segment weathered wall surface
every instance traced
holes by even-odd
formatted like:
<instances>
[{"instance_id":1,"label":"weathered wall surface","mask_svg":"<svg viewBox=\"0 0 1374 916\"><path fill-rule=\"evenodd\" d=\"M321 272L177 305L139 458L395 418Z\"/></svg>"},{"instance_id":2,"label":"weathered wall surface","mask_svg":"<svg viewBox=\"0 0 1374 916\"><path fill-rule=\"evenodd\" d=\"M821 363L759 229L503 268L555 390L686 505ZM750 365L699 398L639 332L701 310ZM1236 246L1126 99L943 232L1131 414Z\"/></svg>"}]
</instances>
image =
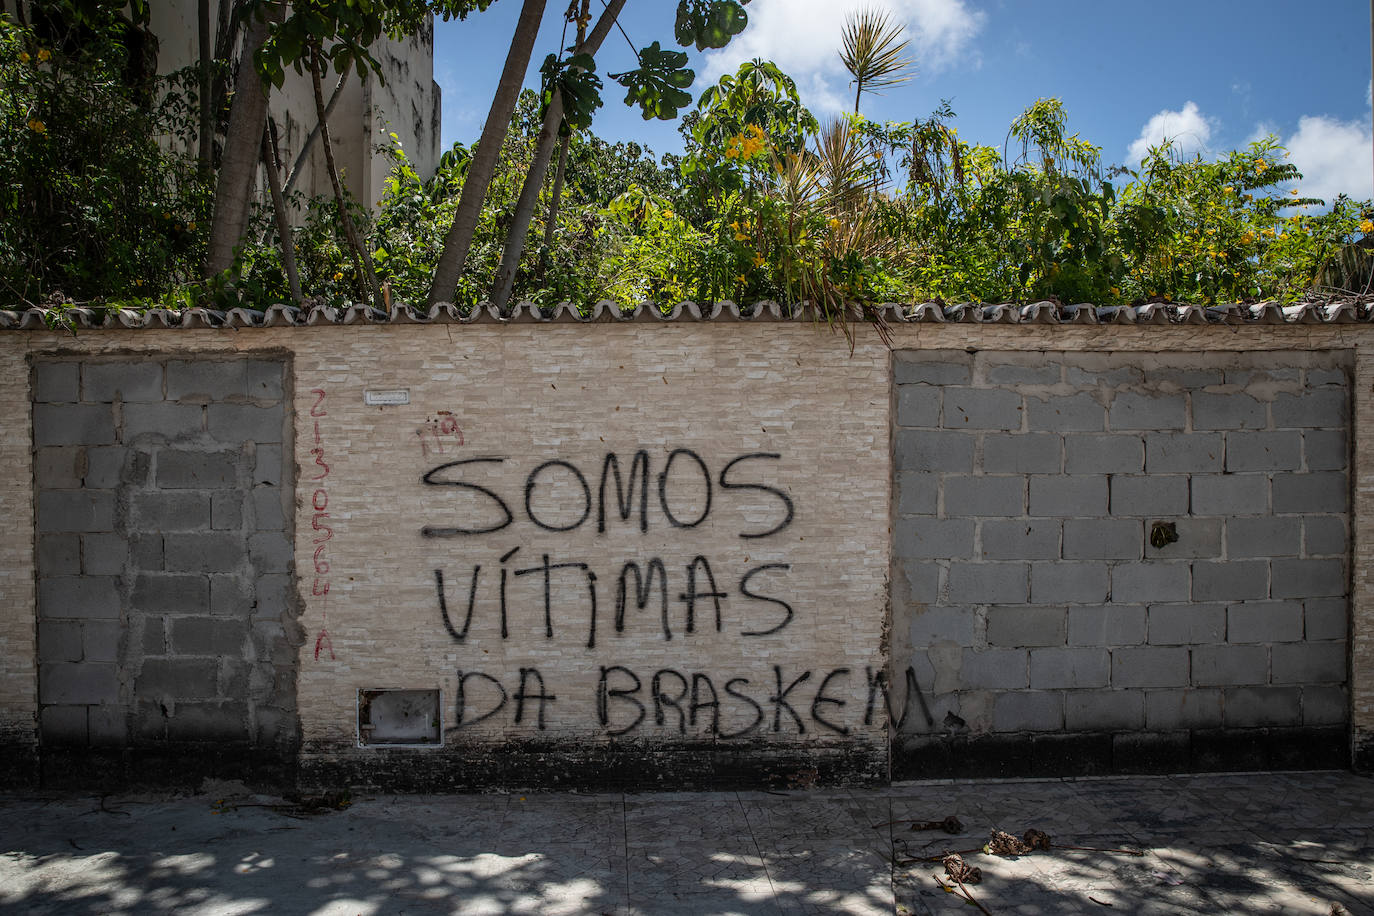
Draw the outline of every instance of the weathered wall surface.
<instances>
[{"instance_id":1,"label":"weathered wall surface","mask_svg":"<svg viewBox=\"0 0 1374 916\"><path fill-rule=\"evenodd\" d=\"M895 749L899 775L950 771L949 729L998 733L998 695L1030 717L1047 695L1057 711L1044 731L1016 728L1033 752L1008 758L1019 772L1071 753L1112 766L1114 725L1071 730L1129 706L1122 729L1153 733L1164 713L1151 696L1210 697L1253 737L1281 728L1354 729L1357 760L1374 727L1369 578L1374 482L1361 431L1370 428L1372 376L1360 326L1192 327L897 326L896 349L925 351L928 366L964 366L931 422L901 359L862 333L856 350L807 323L528 324L0 334L0 360L25 379L26 363L139 364L228 360L285 360L286 475L296 478L289 582L300 624L298 652L270 664L294 666L304 779L313 785L650 784L879 778L887 773L886 672L894 718L907 717ZM33 546L19 537L6 544L0 642L0 714L20 757L39 746ZM910 545L914 522L948 521L953 499L964 499L974 543L936 559L938 593L926 612L983 606L944 656L919 643L906 560L892 564L892 545ZM359 746L358 692L385 688L441 692L442 748ZM1273 467L1213 466L1167 471L1156 494L1149 441L1188 446L1206 439L1273 439ZM1120 432L1139 441L1144 463L1130 472L1031 467L1043 436L1058 441L1063 462L1093 435L1107 441ZM1109 406L1168 401L1145 375L1166 367L1222 372L1183 389L1216 398L1184 399L1183 418L1119 429ZM20 481L0 488L0 512L33 529L28 406L12 401L3 441ZM983 556L987 530L1013 520L1056 529L1058 554ZM945 472L908 466L909 430L972 440L969 468ZM1091 607L1145 617L1140 641L1069 644ZM1118 682L1117 649L1148 659L1187 656L1187 673L1164 685ZM960 565L1024 568L1025 595L950 601L950 588L993 588L1000 578L952 574ZM1142 546L1151 512L1179 522L1179 549L1204 542L1214 552L1171 559ZM1081 564L1106 571L1110 597L1074 597L1044 570ZM1193 512L1195 496L1263 477L1269 501ZM1140 532L1138 556L1069 556L1065 546L1107 544L1122 521ZM1102 429L1053 428L1045 404L1100 404ZM1026 684L1003 689L975 679L994 651L1014 654ZM1104 478L1107 496L1072 495L1073 511L1044 508L1048 483L1074 490L1080 476ZM1015 609L1046 617L1054 645L1017 637ZM1000 491L977 477L1020 477L1020 500L985 516ZM1343 599L1351 599L1348 678L1335 673ZM1263 597L1226 569L1258 562L1267 575ZM407 393L409 404L367 405L367 392ZM1252 529L1253 557L1233 552L1238 526ZM1337 500L1335 477L1353 481L1353 509ZM1343 426L1334 403L1353 396L1355 425ZM1279 765L1285 758L1260 742L1249 759ZM1354 463L1337 465L1342 430L1349 431ZM214 703L232 706L241 684L225 682ZM1140 766L1174 767L1168 744ZM943 426L960 404L971 418L962 430ZM936 505L913 475L936 474ZM1275 502L1279 493L1308 486L1300 504ZM1009 392L1025 408L1014 415L998 413ZM918 675L915 693L901 686L907 664ZM1211 655L1218 673L1214 678L1193 661ZM192 602L185 618L218 618ZM1353 592L1332 586L1353 568ZM1057 360L1057 382L1035 374ZM1337 546L1347 518L1354 540Z\"/></svg>"},{"instance_id":2,"label":"weathered wall surface","mask_svg":"<svg viewBox=\"0 0 1374 916\"><path fill-rule=\"evenodd\" d=\"M268 763L289 760L298 740L294 699L296 627L287 530L291 491L282 446L290 441L284 406L285 364L279 359L106 359L39 359L32 368L40 726L47 776L58 779L68 756L83 768L93 748L138 762L174 747L210 749L212 759L251 756Z\"/></svg>"},{"instance_id":3,"label":"weathered wall surface","mask_svg":"<svg viewBox=\"0 0 1374 916\"><path fill-rule=\"evenodd\" d=\"M909 635L917 681L930 691L933 724L920 723L905 745L918 771L933 753L965 757L1031 754L1038 735L1081 736L1075 755L1081 768L1126 768L1147 755L1201 768L1284 754L1342 760L1347 720L1349 361L1346 354L1284 352L1206 356L910 351L896 354L896 631ZM1065 743L1045 744L1042 753L1062 763Z\"/></svg>"},{"instance_id":4,"label":"weathered wall surface","mask_svg":"<svg viewBox=\"0 0 1374 916\"><path fill-rule=\"evenodd\" d=\"M888 399L883 361L849 358L844 347L820 347L809 328L788 329L763 349L725 326L659 328L649 335L619 328L474 328L450 335L319 335L329 344L297 351L298 464L302 467L297 546L309 639L299 681L308 765L389 761L384 751L357 748L355 688L442 688L448 750L427 755L407 750L406 768L440 770L446 780L643 780L645 773L597 773L603 762L650 757L664 782L699 781L732 767L817 767L815 755L843 755L852 775L873 776L886 767L881 722L866 717L867 673L881 671L888 528ZM366 390L407 389L408 406L367 407Z\"/></svg>"}]
</instances>

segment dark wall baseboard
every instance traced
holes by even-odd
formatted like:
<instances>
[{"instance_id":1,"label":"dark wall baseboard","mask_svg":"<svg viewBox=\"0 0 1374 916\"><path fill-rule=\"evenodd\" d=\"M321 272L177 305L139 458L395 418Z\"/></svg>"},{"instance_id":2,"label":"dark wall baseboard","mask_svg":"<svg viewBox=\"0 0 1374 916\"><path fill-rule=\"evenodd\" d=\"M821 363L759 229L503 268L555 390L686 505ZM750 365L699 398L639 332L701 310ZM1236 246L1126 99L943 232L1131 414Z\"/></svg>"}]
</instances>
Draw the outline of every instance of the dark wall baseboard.
<instances>
[{"instance_id":1,"label":"dark wall baseboard","mask_svg":"<svg viewBox=\"0 0 1374 916\"><path fill-rule=\"evenodd\" d=\"M1299 727L1199 731L992 735L982 736L898 736L893 743L893 779L1081 776L1263 770L1348 768L1351 764L1349 733L1344 727ZM1374 763L1374 746L1368 753Z\"/></svg>"}]
</instances>

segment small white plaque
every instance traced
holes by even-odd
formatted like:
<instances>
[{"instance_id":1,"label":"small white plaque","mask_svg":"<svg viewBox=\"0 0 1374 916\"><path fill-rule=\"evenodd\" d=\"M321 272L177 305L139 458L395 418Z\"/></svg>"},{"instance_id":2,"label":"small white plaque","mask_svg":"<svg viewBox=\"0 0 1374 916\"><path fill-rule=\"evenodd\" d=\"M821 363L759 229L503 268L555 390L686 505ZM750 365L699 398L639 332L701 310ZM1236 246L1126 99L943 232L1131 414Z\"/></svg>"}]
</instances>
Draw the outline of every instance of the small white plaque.
<instances>
[{"instance_id":1,"label":"small white plaque","mask_svg":"<svg viewBox=\"0 0 1374 916\"><path fill-rule=\"evenodd\" d=\"M365 404L369 406L397 406L410 404L410 394L408 389L389 389L387 390L365 390L364 397Z\"/></svg>"}]
</instances>

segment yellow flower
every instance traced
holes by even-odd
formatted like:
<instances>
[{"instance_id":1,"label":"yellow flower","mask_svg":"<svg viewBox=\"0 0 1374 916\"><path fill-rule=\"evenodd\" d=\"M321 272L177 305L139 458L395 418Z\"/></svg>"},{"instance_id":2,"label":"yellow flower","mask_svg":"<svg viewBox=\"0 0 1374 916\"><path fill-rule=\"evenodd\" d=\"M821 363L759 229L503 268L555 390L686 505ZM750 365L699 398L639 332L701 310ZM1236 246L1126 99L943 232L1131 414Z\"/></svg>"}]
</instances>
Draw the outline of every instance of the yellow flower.
<instances>
[{"instance_id":1,"label":"yellow flower","mask_svg":"<svg viewBox=\"0 0 1374 916\"><path fill-rule=\"evenodd\" d=\"M1294 196L1297 196L1299 192L1297 188L1294 188L1290 190L1290 194Z\"/></svg>"},{"instance_id":2,"label":"yellow flower","mask_svg":"<svg viewBox=\"0 0 1374 916\"><path fill-rule=\"evenodd\" d=\"M747 240L750 237L747 233L741 230L737 229L734 235L734 240L739 241Z\"/></svg>"},{"instance_id":3,"label":"yellow flower","mask_svg":"<svg viewBox=\"0 0 1374 916\"><path fill-rule=\"evenodd\" d=\"M838 231L841 226L841 221L837 218L832 218L828 224L829 228L833 231Z\"/></svg>"},{"instance_id":4,"label":"yellow flower","mask_svg":"<svg viewBox=\"0 0 1374 916\"><path fill-rule=\"evenodd\" d=\"M1263 235L1271 237L1275 236L1275 230L1272 228L1265 228L1261 231Z\"/></svg>"},{"instance_id":5,"label":"yellow flower","mask_svg":"<svg viewBox=\"0 0 1374 916\"><path fill-rule=\"evenodd\" d=\"M742 274L735 277L737 284L744 285L747 281L747 277Z\"/></svg>"},{"instance_id":6,"label":"yellow flower","mask_svg":"<svg viewBox=\"0 0 1374 916\"><path fill-rule=\"evenodd\" d=\"M1374 233L1374 222L1369 219L1365 219L1359 224L1360 231L1366 234Z\"/></svg>"},{"instance_id":7,"label":"yellow flower","mask_svg":"<svg viewBox=\"0 0 1374 916\"><path fill-rule=\"evenodd\" d=\"M187 231L195 231L196 227L196 223L194 221L190 221L187 225Z\"/></svg>"},{"instance_id":8,"label":"yellow flower","mask_svg":"<svg viewBox=\"0 0 1374 916\"><path fill-rule=\"evenodd\" d=\"M26 52L21 52L18 58L21 63L28 63L31 59L30 55Z\"/></svg>"},{"instance_id":9,"label":"yellow flower","mask_svg":"<svg viewBox=\"0 0 1374 916\"><path fill-rule=\"evenodd\" d=\"M1224 187L1224 192L1228 194L1234 193L1234 187L1229 185Z\"/></svg>"},{"instance_id":10,"label":"yellow flower","mask_svg":"<svg viewBox=\"0 0 1374 916\"><path fill-rule=\"evenodd\" d=\"M343 279L343 273L340 271L336 271L333 275L333 279L335 282L339 281Z\"/></svg>"},{"instance_id":11,"label":"yellow flower","mask_svg":"<svg viewBox=\"0 0 1374 916\"><path fill-rule=\"evenodd\" d=\"M44 122L36 118L28 120L27 126L30 130L44 137L48 131Z\"/></svg>"},{"instance_id":12,"label":"yellow flower","mask_svg":"<svg viewBox=\"0 0 1374 916\"><path fill-rule=\"evenodd\" d=\"M759 267L763 266L766 262L766 258L760 253L755 253L754 262L754 267Z\"/></svg>"},{"instance_id":13,"label":"yellow flower","mask_svg":"<svg viewBox=\"0 0 1374 916\"><path fill-rule=\"evenodd\" d=\"M37 57L40 62L46 62L51 58L51 54L49 50L45 49L40 49L38 53Z\"/></svg>"},{"instance_id":14,"label":"yellow flower","mask_svg":"<svg viewBox=\"0 0 1374 916\"><path fill-rule=\"evenodd\" d=\"M1258 173L1262 173L1266 171L1269 167L1267 163L1261 160L1256 162L1256 169Z\"/></svg>"},{"instance_id":15,"label":"yellow flower","mask_svg":"<svg viewBox=\"0 0 1374 916\"><path fill-rule=\"evenodd\" d=\"M1120 289L1114 286L1110 288L1111 295L1116 296L1120 296Z\"/></svg>"},{"instance_id":16,"label":"yellow flower","mask_svg":"<svg viewBox=\"0 0 1374 916\"><path fill-rule=\"evenodd\" d=\"M1241 238L1241 242L1246 245L1251 244L1254 240L1254 235L1250 232L1246 232Z\"/></svg>"}]
</instances>

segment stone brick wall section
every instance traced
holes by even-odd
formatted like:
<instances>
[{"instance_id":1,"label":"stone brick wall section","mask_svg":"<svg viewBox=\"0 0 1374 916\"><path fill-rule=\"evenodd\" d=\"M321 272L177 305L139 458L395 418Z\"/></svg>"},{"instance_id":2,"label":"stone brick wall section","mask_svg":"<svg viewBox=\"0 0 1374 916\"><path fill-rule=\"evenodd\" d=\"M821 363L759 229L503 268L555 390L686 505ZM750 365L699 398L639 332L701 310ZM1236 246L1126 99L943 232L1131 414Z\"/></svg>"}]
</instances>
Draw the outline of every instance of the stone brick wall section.
<instances>
[{"instance_id":1,"label":"stone brick wall section","mask_svg":"<svg viewBox=\"0 0 1374 916\"><path fill-rule=\"evenodd\" d=\"M36 528L40 735L44 748L160 747L210 741L225 749L242 746L289 753L296 740L294 675L295 647L300 641L291 594L290 476L285 473L285 363L272 359L140 359L35 360L32 371Z\"/></svg>"},{"instance_id":2,"label":"stone brick wall section","mask_svg":"<svg viewBox=\"0 0 1374 916\"><path fill-rule=\"evenodd\" d=\"M1332 354L1120 355L908 351L896 355L894 595L898 627L908 628L919 681L934 685L933 713L976 735L1339 727L1350 721L1347 685L1350 406L1347 361ZM1150 540L1155 522L1173 525L1178 539L1157 548Z\"/></svg>"}]
</instances>

